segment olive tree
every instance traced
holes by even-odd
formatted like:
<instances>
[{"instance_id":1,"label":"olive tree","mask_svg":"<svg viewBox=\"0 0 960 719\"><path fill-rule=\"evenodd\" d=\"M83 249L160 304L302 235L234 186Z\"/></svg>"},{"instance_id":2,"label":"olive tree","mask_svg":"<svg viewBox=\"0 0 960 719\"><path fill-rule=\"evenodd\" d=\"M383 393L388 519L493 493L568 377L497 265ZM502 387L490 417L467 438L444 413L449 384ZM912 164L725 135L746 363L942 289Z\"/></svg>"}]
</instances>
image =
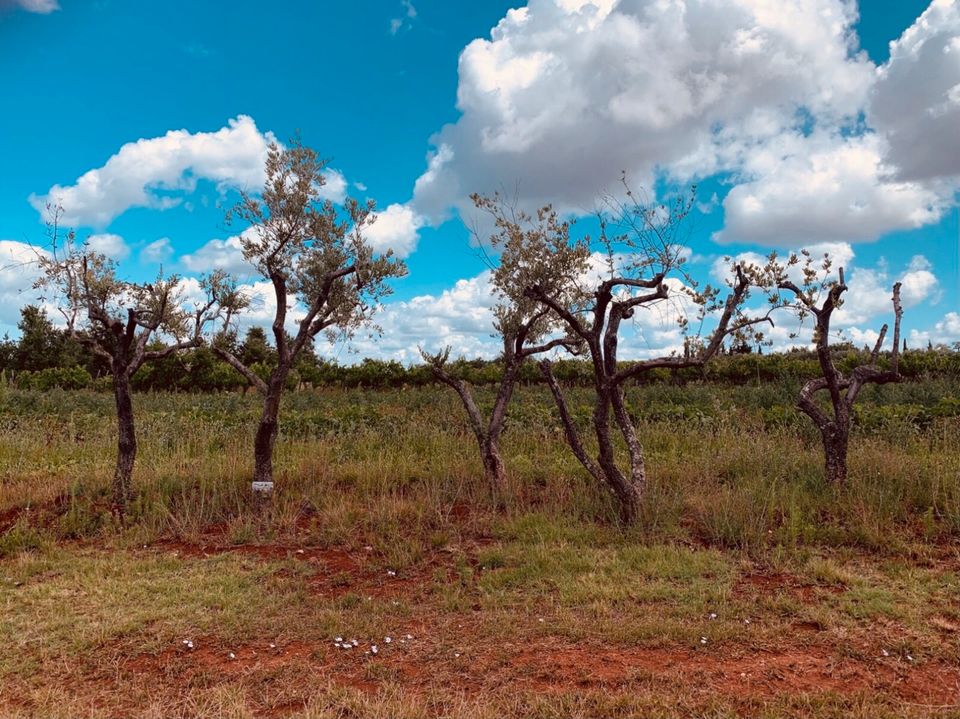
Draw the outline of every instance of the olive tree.
<instances>
[{"instance_id":1,"label":"olive tree","mask_svg":"<svg viewBox=\"0 0 960 719\"><path fill-rule=\"evenodd\" d=\"M577 459L595 480L613 492L623 523L635 523L648 480L642 445L627 407L624 389L629 382L654 369L700 367L717 353L726 337L748 331L758 323L770 321L768 316L748 317L741 310L755 279L741 267L735 265L725 300L718 289L707 286L701 289L684 270L686 222L694 206L694 194L680 197L669 204L652 204L638 200L627 186L624 202L608 201L597 214L600 229L591 273L568 277L573 287L562 293L526 274L526 268L543 260L530 252L516 254L512 275L527 298L551 312L582 345L592 367L595 390L592 423L597 449L596 457L591 456L567 405L564 391L552 373L550 360L542 360L539 364L554 398L567 441ZM640 311L674 314L684 337L683 347L660 356L623 362L617 354L624 324ZM617 457L617 432L625 443L628 457L625 467ZM706 324L713 323L713 329L704 335Z\"/></svg>"},{"instance_id":2,"label":"olive tree","mask_svg":"<svg viewBox=\"0 0 960 719\"><path fill-rule=\"evenodd\" d=\"M35 285L43 300L54 304L64 321L69 335L110 366L118 425L118 450L112 485L112 511L121 522L132 494L132 478L137 450L137 442L131 393L131 379L144 363L160 360L179 351L199 346L206 326L215 321L222 308L217 298L226 280L220 272L200 279L201 299L185 300L184 284L178 276L160 274L153 282L137 283L119 279L115 262L78 241L73 230L62 234L58 225L63 209L50 206L51 218L48 228L50 247L48 252L37 253L41 274Z\"/></svg>"},{"instance_id":3,"label":"olive tree","mask_svg":"<svg viewBox=\"0 0 960 719\"><path fill-rule=\"evenodd\" d=\"M580 341L568 335L554 336L563 328L550 309L528 297L523 288L529 284L550 287L553 294L568 303L575 288L574 278L586 271L590 247L584 242L570 242L569 223L560 220L554 209L546 207L531 215L508 204L499 194L489 198L473 195L475 207L488 214L494 228L487 240L493 253L484 255L490 264L491 283L496 300L493 326L502 343L501 378L491 411L486 418L475 401L469 384L448 371L449 347L436 354L421 353L436 377L456 391L463 405L479 447L486 481L495 494L502 495L506 485L506 470L500 450L500 439L504 428L507 412L521 367L529 358L562 348L576 353Z\"/></svg>"},{"instance_id":4,"label":"olive tree","mask_svg":"<svg viewBox=\"0 0 960 719\"><path fill-rule=\"evenodd\" d=\"M246 226L240 237L243 256L272 286L276 304L272 327L277 360L265 382L224 343L214 344L213 350L247 379L263 395L263 406L254 444L254 482L273 483L273 451L278 432L281 399L287 379L298 357L320 332L332 337L351 337L354 331L370 322L379 302L391 291L386 280L406 274L404 263L393 259L390 251L378 256L364 236L364 229L374 220L373 204L348 199L339 210L331 201L322 199L325 162L312 150L296 140L288 147L270 145L265 165L265 184L260 194L242 193L239 201L227 216L228 223L238 221ZM288 335L288 323L295 329Z\"/></svg>"},{"instance_id":5,"label":"olive tree","mask_svg":"<svg viewBox=\"0 0 960 719\"><path fill-rule=\"evenodd\" d=\"M835 311L843 305L843 294L848 290L843 268L839 268L836 280L832 274L832 260L826 255L818 261L807 251L790 255L786 262L780 264L773 255L764 269L769 287L783 294L773 296L773 302L796 312L801 321L812 316L814 321L813 338L821 375L806 382L800 390L797 405L813 422L821 434L825 463L826 478L830 483L841 484L846 483L848 449L853 407L863 387L868 384L886 384L900 381L899 365L901 321L903 312L900 299L901 283L894 283L892 290L892 304L894 315L894 325L889 369L879 368L878 361L888 330L888 324L883 325L866 363L855 367L846 375L836 367L830 345L831 323ZM820 393L826 393L829 399L829 410L817 401Z\"/></svg>"}]
</instances>

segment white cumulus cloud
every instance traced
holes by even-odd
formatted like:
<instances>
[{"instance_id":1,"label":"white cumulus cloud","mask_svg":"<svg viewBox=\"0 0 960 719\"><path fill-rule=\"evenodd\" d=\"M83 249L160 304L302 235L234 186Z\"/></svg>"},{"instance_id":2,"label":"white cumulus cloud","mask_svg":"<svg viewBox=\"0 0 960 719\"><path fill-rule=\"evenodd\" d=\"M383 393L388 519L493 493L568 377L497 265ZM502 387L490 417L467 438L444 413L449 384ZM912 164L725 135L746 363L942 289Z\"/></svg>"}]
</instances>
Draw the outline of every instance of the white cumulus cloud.
<instances>
[{"instance_id":1,"label":"white cumulus cloud","mask_svg":"<svg viewBox=\"0 0 960 719\"><path fill-rule=\"evenodd\" d=\"M235 235L224 239L212 239L193 252L180 257L180 262L188 271L197 272L206 272L217 269L240 275L248 275L254 271L252 266L244 260L240 235ZM250 233L255 232L254 228L247 228L243 233Z\"/></svg>"},{"instance_id":2,"label":"white cumulus cloud","mask_svg":"<svg viewBox=\"0 0 960 719\"><path fill-rule=\"evenodd\" d=\"M887 136L889 147L886 158L896 169L897 177L908 180L926 180L949 177L960 177L960 48L960 4L955 0L933 0L929 7L899 39L891 44L889 61L879 69L877 82L873 90L868 117L872 125Z\"/></svg>"},{"instance_id":3,"label":"white cumulus cloud","mask_svg":"<svg viewBox=\"0 0 960 719\"><path fill-rule=\"evenodd\" d=\"M109 258L119 262L130 256L130 249L123 238L118 235L110 233L91 234L85 241L90 250L104 255Z\"/></svg>"},{"instance_id":4,"label":"white cumulus cloud","mask_svg":"<svg viewBox=\"0 0 960 719\"><path fill-rule=\"evenodd\" d=\"M33 282L41 276L37 259L46 252L26 243L10 240L0 240L0 330L7 332L13 330L20 317L20 308L28 304L37 304L37 294L33 289Z\"/></svg>"},{"instance_id":5,"label":"white cumulus cloud","mask_svg":"<svg viewBox=\"0 0 960 719\"><path fill-rule=\"evenodd\" d=\"M363 232L376 252L384 252L391 248L397 257L404 258L408 256L415 250L419 236L418 232L425 222L408 204L400 204L394 203L375 213L375 221Z\"/></svg>"},{"instance_id":6,"label":"white cumulus cloud","mask_svg":"<svg viewBox=\"0 0 960 719\"><path fill-rule=\"evenodd\" d=\"M161 191L192 191L200 177L224 186L258 190L264 182L264 164L268 145L276 140L272 133L261 133L252 118L242 115L229 121L227 126L213 132L170 131L161 137L127 143L101 167L87 171L71 186L54 185L42 196L32 195L30 201L37 210L43 212L47 203L60 203L64 209L63 224L104 227L116 217L131 207L165 208L179 204L181 199Z\"/></svg>"},{"instance_id":7,"label":"white cumulus cloud","mask_svg":"<svg viewBox=\"0 0 960 719\"><path fill-rule=\"evenodd\" d=\"M875 240L884 232L917 228L938 220L950 199L917 183L886 180L882 164L882 141L874 134L846 138L816 133L811 136L784 134L764 147L755 149L744 163L743 175L747 181L732 188L724 200L725 226L714 238L720 241L750 242L783 247L797 247L815 238L834 241L858 242Z\"/></svg>"},{"instance_id":8,"label":"white cumulus cloud","mask_svg":"<svg viewBox=\"0 0 960 719\"><path fill-rule=\"evenodd\" d=\"M436 149L426 173L417 182L413 206L434 220L472 191L488 192L518 183L521 196L530 202L552 201L570 209L589 209L600 192L615 184L621 169L648 187L657 169L684 175L711 174L737 161L744 147L796 127L800 110L814 114L821 123L836 125L860 112L873 79L873 65L857 51L852 27L857 15L852 3L836 0L678 0L671 2L624 1L585 3L568 0L532 0L526 8L509 11L487 39L474 40L460 57L457 104L463 115L432 138Z\"/></svg>"}]
</instances>

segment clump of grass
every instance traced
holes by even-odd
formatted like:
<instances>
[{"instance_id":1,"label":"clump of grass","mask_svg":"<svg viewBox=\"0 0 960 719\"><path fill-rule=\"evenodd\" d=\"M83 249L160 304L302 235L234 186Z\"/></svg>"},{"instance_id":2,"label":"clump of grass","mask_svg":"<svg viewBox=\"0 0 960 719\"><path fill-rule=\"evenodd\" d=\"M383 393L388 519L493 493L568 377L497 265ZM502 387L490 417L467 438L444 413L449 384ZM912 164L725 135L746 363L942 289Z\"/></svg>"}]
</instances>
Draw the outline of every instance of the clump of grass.
<instances>
[{"instance_id":1,"label":"clump of grass","mask_svg":"<svg viewBox=\"0 0 960 719\"><path fill-rule=\"evenodd\" d=\"M13 556L22 553L33 553L41 551L49 545L50 537L31 524L25 517L21 516L12 526L0 535L0 558Z\"/></svg>"}]
</instances>

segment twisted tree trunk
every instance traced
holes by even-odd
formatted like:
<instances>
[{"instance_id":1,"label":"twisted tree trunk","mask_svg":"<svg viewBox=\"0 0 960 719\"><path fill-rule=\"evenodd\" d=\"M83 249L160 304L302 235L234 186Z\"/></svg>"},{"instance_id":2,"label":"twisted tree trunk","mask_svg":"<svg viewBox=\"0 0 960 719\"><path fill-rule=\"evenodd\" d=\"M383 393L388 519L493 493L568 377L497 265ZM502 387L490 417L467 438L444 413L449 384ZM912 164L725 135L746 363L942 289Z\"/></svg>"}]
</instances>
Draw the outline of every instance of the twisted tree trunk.
<instances>
[{"instance_id":1,"label":"twisted tree trunk","mask_svg":"<svg viewBox=\"0 0 960 719\"><path fill-rule=\"evenodd\" d=\"M638 516L643 491L643 487L627 478L617 463L615 447L610 426L611 390L606 389L598 396L593 415L593 422L598 445L598 454L597 461L603 473L604 478L617 498L621 520L626 524L632 524Z\"/></svg>"},{"instance_id":2,"label":"twisted tree trunk","mask_svg":"<svg viewBox=\"0 0 960 719\"><path fill-rule=\"evenodd\" d=\"M825 459L825 471L827 480L831 483L842 485L846 483L847 477L847 461L849 438L849 426L845 427L833 423L821 429Z\"/></svg>"},{"instance_id":3,"label":"twisted tree trunk","mask_svg":"<svg viewBox=\"0 0 960 719\"><path fill-rule=\"evenodd\" d=\"M597 398L592 418L594 430L598 444L598 455L595 461L586 451L577 428L567 406L563 392L552 371L552 365L547 359L538 364L554 398L567 441L577 459L597 482L607 485L616 498L621 520L626 524L632 524L637 520L646 483L646 475L642 452L632 424L629 419L621 395L614 404L613 398L619 390L597 386ZM627 440L631 459L631 479L627 478L616 463L615 448L611 434L609 416L612 403L618 416L618 425Z\"/></svg>"},{"instance_id":4,"label":"twisted tree trunk","mask_svg":"<svg viewBox=\"0 0 960 719\"><path fill-rule=\"evenodd\" d=\"M278 367L273 373L267 385L261 417L255 437L254 444L254 482L273 482L273 453L279 429L279 414L281 398L284 388L287 372L284 368Z\"/></svg>"},{"instance_id":5,"label":"twisted tree trunk","mask_svg":"<svg viewBox=\"0 0 960 719\"><path fill-rule=\"evenodd\" d=\"M500 438L504 425L506 409L512 396L517 367L508 367L505 371L489 422L486 422L474 399L469 385L464 381L450 375L441 366L433 365L432 370L436 377L456 391L465 409L480 451L485 481L497 497L502 498L506 489L507 477L506 468L500 450Z\"/></svg>"},{"instance_id":6,"label":"twisted tree trunk","mask_svg":"<svg viewBox=\"0 0 960 719\"><path fill-rule=\"evenodd\" d=\"M122 523L127 505L132 496L132 477L137 449L137 443L129 378L126 367L115 364L113 370L113 383L118 425L118 452L112 486L112 512Z\"/></svg>"},{"instance_id":7,"label":"twisted tree trunk","mask_svg":"<svg viewBox=\"0 0 960 719\"><path fill-rule=\"evenodd\" d=\"M883 384L900 381L899 364L900 333L902 314L900 297L901 283L894 283L892 299L895 320L890 370L879 370L876 363L889 327L886 323L882 327L867 364L855 367L849 376L844 376L834 364L829 343L831 317L847 287L844 280L844 269L839 268L839 283L833 286L824 302L818 307L793 281L782 281L779 286L794 293L808 310L817 317L815 334L816 348L822 376L810 380L801 388L797 403L798 408L809 416L821 434L824 455L826 480L840 486L847 482L847 459L853 407L862 388L867 384ZM817 404L814 397L825 390L829 395L832 412L828 413Z\"/></svg>"}]
</instances>

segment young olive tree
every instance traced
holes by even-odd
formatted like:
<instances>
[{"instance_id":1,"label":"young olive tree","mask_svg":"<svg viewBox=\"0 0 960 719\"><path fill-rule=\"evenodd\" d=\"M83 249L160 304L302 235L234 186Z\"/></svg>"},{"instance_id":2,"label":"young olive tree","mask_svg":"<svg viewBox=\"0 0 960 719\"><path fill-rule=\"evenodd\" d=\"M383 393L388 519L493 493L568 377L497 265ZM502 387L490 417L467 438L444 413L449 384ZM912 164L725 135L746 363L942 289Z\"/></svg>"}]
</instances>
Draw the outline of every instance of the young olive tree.
<instances>
[{"instance_id":1,"label":"young olive tree","mask_svg":"<svg viewBox=\"0 0 960 719\"><path fill-rule=\"evenodd\" d=\"M131 389L131 378L145 363L160 360L176 352L201 345L205 327L216 320L222 308L217 298L226 280L220 272L207 276L199 281L204 298L192 302L185 300L183 284L177 275L164 277L162 273L152 282L143 284L120 280L115 262L77 241L73 230L61 237L58 223L63 210L52 206L49 227L50 251L38 255L41 274L35 285L43 300L54 304L63 318L69 335L109 365L112 378L118 426L118 450L112 486L112 512L122 522L132 494L132 481L137 445Z\"/></svg>"},{"instance_id":2,"label":"young olive tree","mask_svg":"<svg viewBox=\"0 0 960 719\"><path fill-rule=\"evenodd\" d=\"M618 502L622 522L632 524L637 518L648 479L643 449L627 407L624 388L628 382L656 368L683 368L701 366L717 353L726 337L743 334L759 323L769 321L768 316L748 317L741 310L754 280L741 266L735 266L728 297L720 299L720 290L708 286L698 290L695 282L683 271L685 222L694 206L693 193L668 205L641 203L627 187L624 203L609 202L604 210L597 213L600 226L598 255L600 270L571 280L577 287L559 295L557 289L524 275L527 264L542 261L520 252L515 258L519 266L511 272L527 298L549 311L564 324L567 332L580 341L592 365L595 395L592 423L598 451L595 458L590 455L567 405L563 389L554 376L548 359L539 363L557 406L566 438L576 458L596 481L610 489ZM642 311L675 314L685 337L683 350L647 359L623 362L617 357L623 323ZM626 444L628 463L624 468L617 456L616 432ZM714 329L703 337L704 325L713 318ZM699 330L691 335L692 318L699 324Z\"/></svg>"},{"instance_id":3,"label":"young olive tree","mask_svg":"<svg viewBox=\"0 0 960 719\"><path fill-rule=\"evenodd\" d=\"M835 365L830 346L830 327L834 312L843 304L842 296L847 290L843 268L839 268L837 280L831 277L832 261L826 255L818 264L807 250L798 254L791 254L785 263L779 263L773 255L765 269L768 285L786 296L773 296L774 303L797 312L801 322L811 315L814 319L813 338L822 375L806 382L799 392L797 407L813 421L821 435L824 453L826 479L833 484L846 483L848 448L853 406L864 385L900 382L899 364L901 320L903 312L900 299L901 283L894 283L892 290L892 304L895 318L889 370L878 368L878 360L888 329L887 323L882 326L867 363L856 367L846 376ZM825 391L829 398L829 411L817 401L817 395ZM791 278L791 268L797 268L801 277L798 282Z\"/></svg>"},{"instance_id":4,"label":"young olive tree","mask_svg":"<svg viewBox=\"0 0 960 719\"><path fill-rule=\"evenodd\" d=\"M328 200L322 200L325 162L297 140L288 147L270 146L265 166L266 182L261 195L242 193L240 201L227 215L228 222L236 218L250 228L240 235L243 256L272 286L277 304L272 326L277 361L265 382L224 343L213 344L214 351L248 380L263 395L264 403L254 443L254 482L273 483L272 455L278 432L281 399L287 378L298 357L320 332L345 338L369 323L378 304L391 291L386 280L406 274L404 263L393 259L390 251L378 256L364 236L364 229L374 220L372 203L362 204L350 198L345 202L342 213ZM290 312L298 303L303 314L291 319ZM289 319L296 329L289 336L286 328Z\"/></svg>"},{"instance_id":5,"label":"young olive tree","mask_svg":"<svg viewBox=\"0 0 960 719\"><path fill-rule=\"evenodd\" d=\"M448 372L449 347L436 354L421 353L437 378L455 390L462 402L479 447L486 481L496 495L502 496L506 485L506 470L500 450L500 440L504 427L507 411L521 367L529 358L560 348L577 352L579 340L568 335L553 337L562 327L550 309L531 299L522 290L528 283L550 288L552 294L566 302L573 301L570 293L575 287L574 278L586 272L590 249L585 242L570 242L569 223L561 221L555 211L546 206L532 216L506 204L500 194L489 198L473 195L474 206L490 216L494 228L489 238L490 248L501 257L499 262L491 259L491 281L497 302L494 308L494 328L502 343L500 384L489 416L485 418L475 401L469 384Z\"/></svg>"}]
</instances>

